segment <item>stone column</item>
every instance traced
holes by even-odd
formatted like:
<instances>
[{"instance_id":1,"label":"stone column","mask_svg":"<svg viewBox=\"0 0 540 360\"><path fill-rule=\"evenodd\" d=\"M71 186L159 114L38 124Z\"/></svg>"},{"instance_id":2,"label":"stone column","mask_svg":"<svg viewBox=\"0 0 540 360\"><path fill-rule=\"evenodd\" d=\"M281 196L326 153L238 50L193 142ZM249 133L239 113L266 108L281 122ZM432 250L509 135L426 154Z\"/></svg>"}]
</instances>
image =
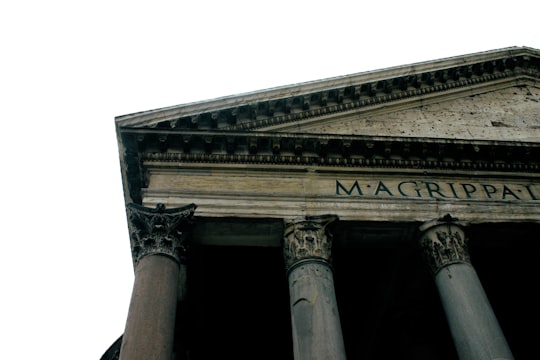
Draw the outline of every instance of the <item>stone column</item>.
<instances>
[{"instance_id":1,"label":"stone column","mask_svg":"<svg viewBox=\"0 0 540 360\"><path fill-rule=\"evenodd\" d=\"M514 359L512 354L476 272L470 261L463 225L448 215L441 219L424 224L419 228L423 232L420 241L424 256L433 274L456 348L460 360L503 360Z\"/></svg>"},{"instance_id":2,"label":"stone column","mask_svg":"<svg viewBox=\"0 0 540 360\"><path fill-rule=\"evenodd\" d=\"M327 226L337 218L333 216L323 216L321 217L310 217L297 221L286 223L284 237L284 254L289 286L294 356L294 360L341 360L346 358L334 288L333 273L331 265L331 251L332 239L331 235L327 230Z\"/></svg>"},{"instance_id":3,"label":"stone column","mask_svg":"<svg viewBox=\"0 0 540 360\"><path fill-rule=\"evenodd\" d=\"M179 294L179 275L185 259L186 243L186 230L191 223L196 206L192 204L181 208L165 209L164 204L158 204L155 209L148 208L135 204L128 204L127 209L132 253L135 271L135 276L133 290L120 352L120 360L168 360L172 359L177 301Z\"/></svg>"}]
</instances>

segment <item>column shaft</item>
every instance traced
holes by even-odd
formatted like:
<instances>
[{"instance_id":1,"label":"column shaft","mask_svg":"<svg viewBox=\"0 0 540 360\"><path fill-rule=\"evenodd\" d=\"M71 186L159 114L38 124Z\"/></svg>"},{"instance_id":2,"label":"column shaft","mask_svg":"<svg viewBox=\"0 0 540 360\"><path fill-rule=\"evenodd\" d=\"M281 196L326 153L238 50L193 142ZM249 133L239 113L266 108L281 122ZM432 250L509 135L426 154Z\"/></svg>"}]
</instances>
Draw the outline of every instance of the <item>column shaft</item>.
<instances>
[{"instance_id":1,"label":"column shaft","mask_svg":"<svg viewBox=\"0 0 540 360\"><path fill-rule=\"evenodd\" d=\"M458 354L461 360L474 360L513 359L513 356L475 270L469 263L457 263L446 266L435 275L435 280Z\"/></svg>"},{"instance_id":2,"label":"column shaft","mask_svg":"<svg viewBox=\"0 0 540 360\"><path fill-rule=\"evenodd\" d=\"M424 224L421 228L424 232L420 241L426 260L432 271L458 355L461 360L507 360L514 359L475 270L470 261L464 231L457 221L449 216L434 222Z\"/></svg>"},{"instance_id":3,"label":"column shaft","mask_svg":"<svg viewBox=\"0 0 540 360\"><path fill-rule=\"evenodd\" d=\"M284 240L284 252L288 275L294 358L296 360L345 360L346 358L334 286L333 274L330 261L331 255L331 235L327 230L326 226L337 218L332 216L312 217L299 221L286 224Z\"/></svg>"},{"instance_id":4,"label":"column shaft","mask_svg":"<svg viewBox=\"0 0 540 360\"><path fill-rule=\"evenodd\" d=\"M320 262L307 262L299 264L288 275L290 295L290 304L292 323L294 360L315 360L346 359L340 322L335 294L332 270L327 264Z\"/></svg>"},{"instance_id":5,"label":"column shaft","mask_svg":"<svg viewBox=\"0 0 540 360\"><path fill-rule=\"evenodd\" d=\"M147 208L136 204L128 204L127 208L128 214L132 255L134 260L135 274L133 290L120 352L120 360L168 360L172 359L176 318L176 312L179 294L183 296L185 289L179 289L179 285L184 285L180 280L180 270L184 270L183 265L186 254L186 231L189 227L196 206L192 204L182 208L166 209L164 205L160 204L154 209Z\"/></svg>"},{"instance_id":6,"label":"column shaft","mask_svg":"<svg viewBox=\"0 0 540 360\"><path fill-rule=\"evenodd\" d=\"M134 285L120 355L120 360L170 360L173 349L174 333L176 312L179 266L172 258L156 255L146 256L139 261L136 268Z\"/></svg>"}]
</instances>

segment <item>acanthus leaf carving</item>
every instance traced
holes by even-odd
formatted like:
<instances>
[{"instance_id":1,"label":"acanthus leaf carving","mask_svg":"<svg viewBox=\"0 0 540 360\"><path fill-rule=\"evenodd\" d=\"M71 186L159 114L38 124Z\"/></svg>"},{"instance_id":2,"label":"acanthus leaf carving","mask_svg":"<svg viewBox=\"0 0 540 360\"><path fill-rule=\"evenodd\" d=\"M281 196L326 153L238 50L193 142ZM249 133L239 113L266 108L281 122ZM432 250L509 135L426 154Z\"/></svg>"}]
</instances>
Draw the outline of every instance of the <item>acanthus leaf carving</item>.
<instances>
[{"instance_id":1,"label":"acanthus leaf carving","mask_svg":"<svg viewBox=\"0 0 540 360\"><path fill-rule=\"evenodd\" d=\"M438 224L426 230L420 240L420 244L426 262L434 275L442 268L448 265L456 263L470 263L470 258L467 244L468 240L465 236L463 229L457 225L450 222Z\"/></svg>"},{"instance_id":2,"label":"acanthus leaf carving","mask_svg":"<svg viewBox=\"0 0 540 360\"><path fill-rule=\"evenodd\" d=\"M331 215L329 216L311 217L298 221L293 221L286 223L284 235L284 256L286 268L289 269L300 261L308 259L318 259L331 264L332 234L328 230L327 226L338 218Z\"/></svg>"},{"instance_id":3,"label":"acanthus leaf carving","mask_svg":"<svg viewBox=\"0 0 540 360\"><path fill-rule=\"evenodd\" d=\"M156 208L149 208L133 203L129 203L126 207L128 214L128 223L130 231L130 236L132 255L135 265L143 257L149 255L160 255L169 256L179 263L184 263L187 249L187 232L188 228L193 222L193 215L196 208L196 204L191 204L183 207L166 209L164 204L157 204Z\"/></svg>"}]
</instances>

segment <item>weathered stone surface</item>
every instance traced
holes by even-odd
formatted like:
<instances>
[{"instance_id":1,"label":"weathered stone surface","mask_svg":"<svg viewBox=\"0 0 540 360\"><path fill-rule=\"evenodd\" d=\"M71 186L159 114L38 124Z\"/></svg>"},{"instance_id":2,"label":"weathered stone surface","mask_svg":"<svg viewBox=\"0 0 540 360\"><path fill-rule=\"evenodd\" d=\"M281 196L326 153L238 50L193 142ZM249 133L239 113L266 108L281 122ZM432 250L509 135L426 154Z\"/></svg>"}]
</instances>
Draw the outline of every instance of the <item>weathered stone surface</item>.
<instances>
[{"instance_id":1,"label":"weathered stone surface","mask_svg":"<svg viewBox=\"0 0 540 360\"><path fill-rule=\"evenodd\" d=\"M331 263L332 236L326 227L331 223L337 220L336 216L327 216L305 219L298 221L293 221L289 222L285 225L284 240L284 251L286 267L290 269L298 263L305 260L314 259L322 261L327 263Z\"/></svg>"},{"instance_id":2,"label":"weathered stone surface","mask_svg":"<svg viewBox=\"0 0 540 360\"><path fill-rule=\"evenodd\" d=\"M304 263L293 269L289 274L289 283L293 337L294 360L345 360L345 353L339 316L335 294L332 272L328 264L320 263Z\"/></svg>"},{"instance_id":3,"label":"weathered stone surface","mask_svg":"<svg viewBox=\"0 0 540 360\"><path fill-rule=\"evenodd\" d=\"M179 272L179 265L172 258L158 255L141 257L136 267L134 285L120 353L120 360L159 360L171 358L173 347Z\"/></svg>"},{"instance_id":4,"label":"weathered stone surface","mask_svg":"<svg viewBox=\"0 0 540 360\"><path fill-rule=\"evenodd\" d=\"M465 172L459 174L428 172L421 170L400 171L393 174L386 173L352 171L344 168L334 168L334 173L328 173L326 169L315 166L309 169L283 168L279 171L258 169L246 177L248 168L241 166L237 168L231 165L219 167L215 164L213 169L181 167L169 170L158 169L150 172L149 188L144 192L147 207L163 201L174 207L192 201L198 204L198 214L204 216L293 217L308 215L336 214L343 220L360 219L378 221L426 221L446 213L459 214L461 219L473 222L492 221L540 221L540 178L532 176L505 178L498 175L472 177Z\"/></svg>"},{"instance_id":5,"label":"weathered stone surface","mask_svg":"<svg viewBox=\"0 0 540 360\"><path fill-rule=\"evenodd\" d=\"M448 214L443 218L423 224L420 228L423 232L419 242L428 266L433 274L460 360L486 360L499 359L512 360L513 356L477 274L471 263L464 226Z\"/></svg>"},{"instance_id":6,"label":"weathered stone surface","mask_svg":"<svg viewBox=\"0 0 540 360\"><path fill-rule=\"evenodd\" d=\"M522 141L540 142L540 87L513 87L471 96L467 96L436 103L423 105L410 109L395 111L391 108L378 110L379 114L373 115L369 112L360 112L337 118L306 125L297 125L295 130L301 132L339 134L400 136L441 138Z\"/></svg>"},{"instance_id":7,"label":"weathered stone surface","mask_svg":"<svg viewBox=\"0 0 540 360\"><path fill-rule=\"evenodd\" d=\"M457 263L446 266L436 276L435 280L447 318L457 351L461 360L486 360L499 359L510 360L514 358L483 288L474 268L470 264L462 263Z\"/></svg>"},{"instance_id":8,"label":"weathered stone surface","mask_svg":"<svg viewBox=\"0 0 540 360\"><path fill-rule=\"evenodd\" d=\"M164 204L156 204L156 208L147 208L133 203L127 205L127 208L131 238L132 255L135 266L144 256L157 255L166 256L170 257L179 263L183 263L187 246L186 231L192 222L193 215L196 208L194 204L178 208L170 209L166 209Z\"/></svg>"}]
</instances>

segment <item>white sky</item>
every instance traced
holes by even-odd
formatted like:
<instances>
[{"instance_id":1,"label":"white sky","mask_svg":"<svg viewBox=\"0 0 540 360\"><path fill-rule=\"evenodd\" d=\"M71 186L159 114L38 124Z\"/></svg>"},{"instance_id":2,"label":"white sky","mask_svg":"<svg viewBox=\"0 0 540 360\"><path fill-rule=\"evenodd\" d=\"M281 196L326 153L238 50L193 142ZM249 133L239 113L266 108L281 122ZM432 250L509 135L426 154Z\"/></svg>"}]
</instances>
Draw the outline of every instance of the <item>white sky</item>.
<instances>
[{"instance_id":1,"label":"white sky","mask_svg":"<svg viewBox=\"0 0 540 360\"><path fill-rule=\"evenodd\" d=\"M1 296L0 313L0 359L60 359L97 360L124 330L133 277L115 131L114 116L273 87L511 46L540 48L539 3L535 0L497 2L477 1L297 1L293 0L253 1L99 1L4 1L0 6L1 177L3 211L0 220L3 255L0 264Z\"/></svg>"}]
</instances>

